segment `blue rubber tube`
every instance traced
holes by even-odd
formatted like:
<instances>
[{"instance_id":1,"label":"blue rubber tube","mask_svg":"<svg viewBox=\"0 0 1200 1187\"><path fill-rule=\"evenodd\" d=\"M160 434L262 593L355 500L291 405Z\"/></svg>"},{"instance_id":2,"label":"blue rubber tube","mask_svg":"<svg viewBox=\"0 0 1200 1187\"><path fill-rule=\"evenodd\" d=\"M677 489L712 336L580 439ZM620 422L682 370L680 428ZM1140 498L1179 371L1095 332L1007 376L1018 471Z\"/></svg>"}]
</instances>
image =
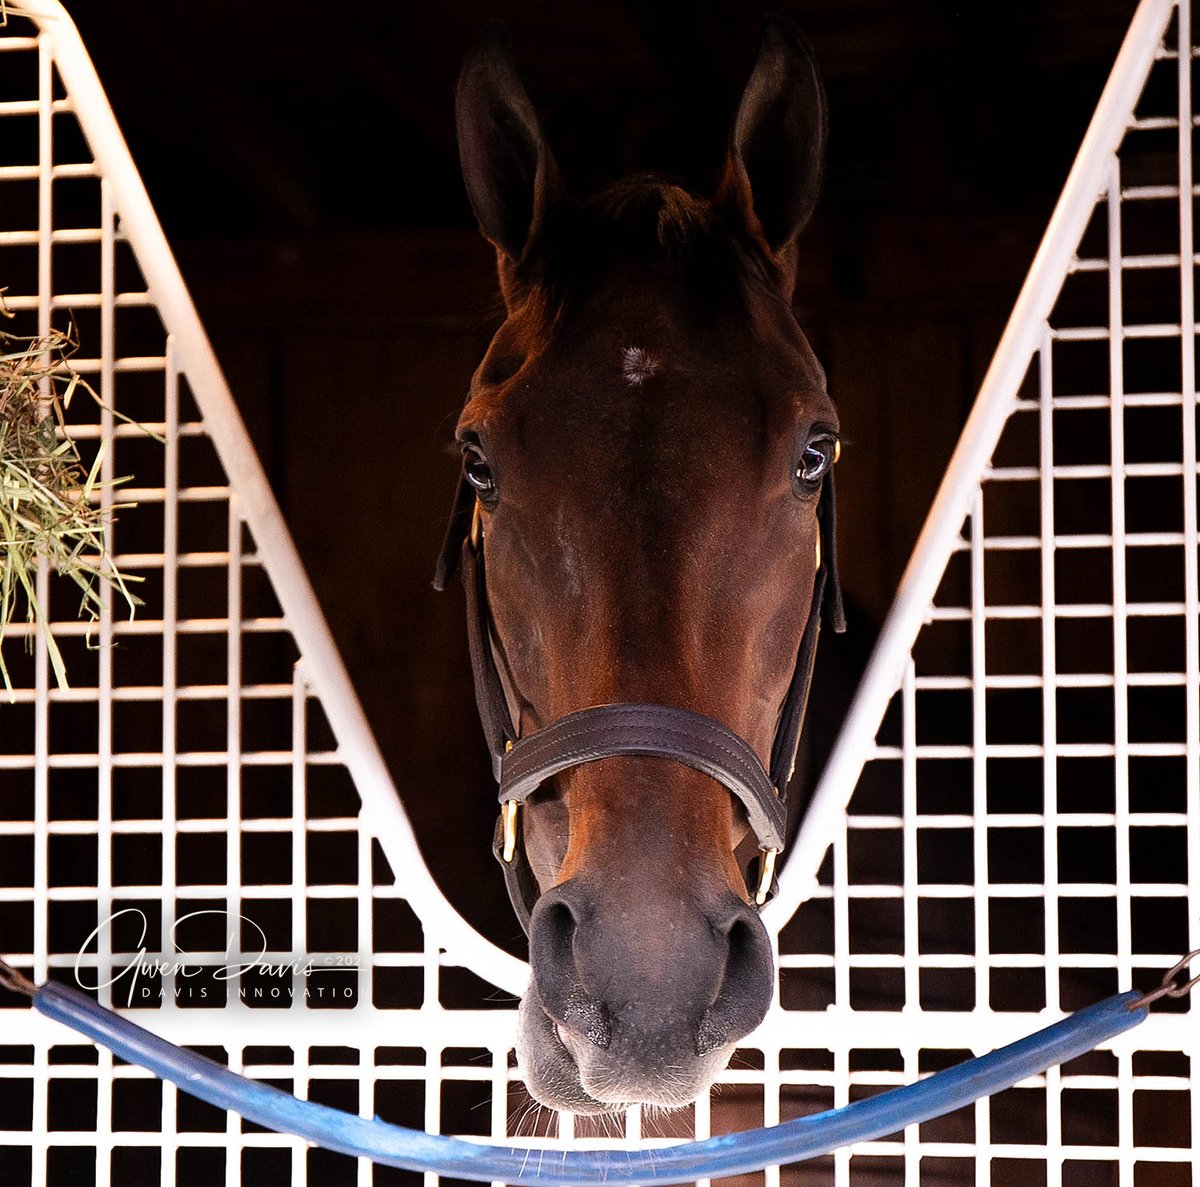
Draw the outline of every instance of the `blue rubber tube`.
<instances>
[{"instance_id":1,"label":"blue rubber tube","mask_svg":"<svg viewBox=\"0 0 1200 1187\"><path fill-rule=\"evenodd\" d=\"M204 1057L185 1051L61 984L49 982L34 992L35 1008L204 1101L276 1131L293 1134L325 1148L391 1166L473 1180L545 1185L671 1184L738 1174L827 1154L844 1145L883 1137L953 1110L1087 1052L1142 1021L1148 1013L1136 991L1113 996L1017 1042L917 1082L842 1107L773 1126L655 1150L627 1151L550 1150L487 1145L416 1131L304 1101L260 1082L249 1080Z\"/></svg>"}]
</instances>

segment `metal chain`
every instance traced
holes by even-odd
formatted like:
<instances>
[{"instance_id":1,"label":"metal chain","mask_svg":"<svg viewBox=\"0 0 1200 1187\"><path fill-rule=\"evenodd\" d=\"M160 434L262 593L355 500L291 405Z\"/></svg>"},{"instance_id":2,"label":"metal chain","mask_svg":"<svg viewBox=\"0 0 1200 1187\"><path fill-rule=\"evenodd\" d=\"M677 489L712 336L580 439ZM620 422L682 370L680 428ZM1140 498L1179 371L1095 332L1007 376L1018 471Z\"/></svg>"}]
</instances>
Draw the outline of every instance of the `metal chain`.
<instances>
[{"instance_id":1,"label":"metal chain","mask_svg":"<svg viewBox=\"0 0 1200 1187\"><path fill-rule=\"evenodd\" d=\"M1186 996L1191 990L1200 984L1200 974L1182 983L1176 980L1193 961L1200 957L1200 948L1187 954L1165 974L1159 987L1143 995L1129 1006L1130 1010L1145 1008L1163 997L1178 998Z\"/></svg>"},{"instance_id":2,"label":"metal chain","mask_svg":"<svg viewBox=\"0 0 1200 1187\"><path fill-rule=\"evenodd\" d=\"M32 998L36 990L34 984L18 971L0 959L0 986L9 990Z\"/></svg>"}]
</instances>

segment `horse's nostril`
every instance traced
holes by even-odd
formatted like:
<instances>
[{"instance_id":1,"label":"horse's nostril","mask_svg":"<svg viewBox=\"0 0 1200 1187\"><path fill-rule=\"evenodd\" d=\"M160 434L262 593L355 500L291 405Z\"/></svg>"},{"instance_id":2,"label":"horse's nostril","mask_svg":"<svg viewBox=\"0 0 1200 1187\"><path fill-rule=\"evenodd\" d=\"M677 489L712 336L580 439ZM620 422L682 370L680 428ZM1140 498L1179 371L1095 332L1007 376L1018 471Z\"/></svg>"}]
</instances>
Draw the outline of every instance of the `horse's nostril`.
<instances>
[{"instance_id":1,"label":"horse's nostril","mask_svg":"<svg viewBox=\"0 0 1200 1187\"><path fill-rule=\"evenodd\" d=\"M560 888L547 893L535 909L530 928L530 954L544 1007L561 1027L580 1034L599 1049L608 1049L613 1035L608 1008L584 989L576 964L574 945L577 928L576 915Z\"/></svg>"},{"instance_id":2,"label":"horse's nostril","mask_svg":"<svg viewBox=\"0 0 1200 1187\"><path fill-rule=\"evenodd\" d=\"M768 940L760 918L748 908L741 905L726 934L729 947L724 979L716 999L701 1017L696 1033L696 1054L702 1056L741 1038L757 1026L767 1011L773 994L773 964Z\"/></svg>"}]
</instances>

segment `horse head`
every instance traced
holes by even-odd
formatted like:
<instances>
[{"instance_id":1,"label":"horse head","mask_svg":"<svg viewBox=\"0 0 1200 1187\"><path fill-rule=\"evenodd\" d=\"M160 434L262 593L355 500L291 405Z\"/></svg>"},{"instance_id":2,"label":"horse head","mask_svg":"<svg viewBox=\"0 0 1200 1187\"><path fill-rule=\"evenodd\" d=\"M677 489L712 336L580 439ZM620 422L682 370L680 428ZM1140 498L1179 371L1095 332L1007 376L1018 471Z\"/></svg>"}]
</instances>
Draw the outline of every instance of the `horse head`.
<instances>
[{"instance_id":1,"label":"horse head","mask_svg":"<svg viewBox=\"0 0 1200 1187\"><path fill-rule=\"evenodd\" d=\"M723 178L709 199L655 176L632 176L583 201L567 193L501 29L485 30L464 66L457 89L458 136L467 190L482 231L495 247L506 316L476 372L457 429L464 467L437 584L464 557L477 692L506 807L497 841L518 911L528 926L532 978L521 1008L519 1055L530 1092L543 1103L581 1113L611 1112L636 1102L678 1107L705 1091L734 1046L763 1020L774 988L772 945L755 909L771 888L771 863L783 840L782 792L790 775L826 579L831 573L830 469L837 456L837 417L821 369L791 311L799 233L817 202L825 129L823 90L810 50L791 26L769 18L756 65L738 108ZM766 864L746 881L756 848Z\"/></svg>"}]
</instances>

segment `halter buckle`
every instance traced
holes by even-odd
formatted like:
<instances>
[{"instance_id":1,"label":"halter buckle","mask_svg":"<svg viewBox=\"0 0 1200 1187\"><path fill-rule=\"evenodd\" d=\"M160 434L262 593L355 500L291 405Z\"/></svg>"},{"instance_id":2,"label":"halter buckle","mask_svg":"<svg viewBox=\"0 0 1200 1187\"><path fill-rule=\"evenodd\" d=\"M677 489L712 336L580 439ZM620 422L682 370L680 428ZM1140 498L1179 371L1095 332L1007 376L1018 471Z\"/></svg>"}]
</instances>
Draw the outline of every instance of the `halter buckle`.
<instances>
[{"instance_id":1,"label":"halter buckle","mask_svg":"<svg viewBox=\"0 0 1200 1187\"><path fill-rule=\"evenodd\" d=\"M754 904L759 907L763 906L769 897L774 878L776 861L779 850L771 847L760 848L759 855L759 867L757 885L754 896Z\"/></svg>"}]
</instances>

